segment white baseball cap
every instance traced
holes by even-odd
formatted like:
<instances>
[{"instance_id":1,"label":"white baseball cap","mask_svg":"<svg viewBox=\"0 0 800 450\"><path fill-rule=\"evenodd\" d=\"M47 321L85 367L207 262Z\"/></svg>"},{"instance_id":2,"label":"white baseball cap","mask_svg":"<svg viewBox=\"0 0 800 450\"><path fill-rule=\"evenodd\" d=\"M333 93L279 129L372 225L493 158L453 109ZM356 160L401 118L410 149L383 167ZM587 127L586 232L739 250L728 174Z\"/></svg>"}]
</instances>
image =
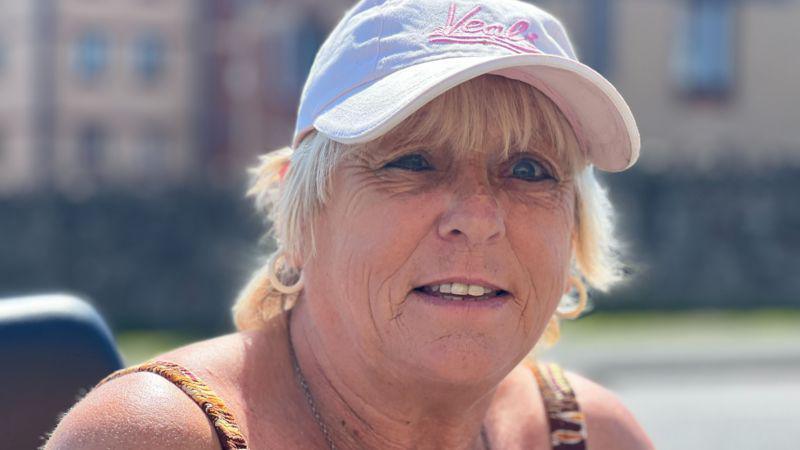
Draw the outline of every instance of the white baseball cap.
<instances>
[{"instance_id":1,"label":"white baseball cap","mask_svg":"<svg viewBox=\"0 0 800 450\"><path fill-rule=\"evenodd\" d=\"M600 74L578 61L564 27L554 16L536 6L517 0L362 0L349 10L328 37L317 54L302 93L292 145L294 149L313 128L336 141L349 144L367 142L386 133L428 102L452 87L483 74L495 74L529 83L551 98L570 122L590 163L604 171L622 171L633 165L639 157L640 136L630 108L615 87Z\"/></svg>"}]
</instances>

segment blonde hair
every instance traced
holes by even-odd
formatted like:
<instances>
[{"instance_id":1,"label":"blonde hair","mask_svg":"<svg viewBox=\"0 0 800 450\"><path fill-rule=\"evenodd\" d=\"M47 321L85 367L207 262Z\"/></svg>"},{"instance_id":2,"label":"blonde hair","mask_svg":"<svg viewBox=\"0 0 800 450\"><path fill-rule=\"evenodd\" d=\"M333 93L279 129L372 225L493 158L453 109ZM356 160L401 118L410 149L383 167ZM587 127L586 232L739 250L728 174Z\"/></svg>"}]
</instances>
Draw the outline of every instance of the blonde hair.
<instances>
[{"instance_id":1,"label":"blonde hair","mask_svg":"<svg viewBox=\"0 0 800 450\"><path fill-rule=\"evenodd\" d=\"M574 178L576 197L576 232L574 238L573 271L596 289L605 291L621 278L618 244L613 235L613 210L605 190L596 179L591 165L586 165L572 128L558 107L543 93L529 84L495 75L483 75L450 89L417 111L388 133L372 142L358 145L344 145L314 131L306 136L294 152L288 146L262 156L258 167L253 170L254 181L247 195L255 198L256 207L272 224L270 233L277 243L277 252L285 253L289 267L301 259L313 256L315 247L314 222L330 195L331 173L340 159L351 152L366 151L391 136L394 143L425 142L433 146L449 142L452 148L462 151L474 151L487 137L490 122L498 128L506 153L512 148L539 144L554 147L562 165ZM240 330L256 328L265 320L286 307L287 298L272 286L268 276L270 267L264 266L256 272L240 294L233 309L235 326ZM545 332L544 340L552 344L558 339L558 321Z\"/></svg>"}]
</instances>

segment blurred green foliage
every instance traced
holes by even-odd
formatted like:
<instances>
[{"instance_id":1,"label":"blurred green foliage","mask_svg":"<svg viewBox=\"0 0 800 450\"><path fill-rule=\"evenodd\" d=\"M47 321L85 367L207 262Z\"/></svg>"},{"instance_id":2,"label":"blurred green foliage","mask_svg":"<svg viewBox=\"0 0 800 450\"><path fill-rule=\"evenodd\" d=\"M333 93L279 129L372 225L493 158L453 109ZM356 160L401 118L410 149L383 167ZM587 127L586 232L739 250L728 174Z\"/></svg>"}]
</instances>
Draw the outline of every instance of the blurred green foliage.
<instances>
[{"instance_id":1,"label":"blurred green foliage","mask_svg":"<svg viewBox=\"0 0 800 450\"><path fill-rule=\"evenodd\" d=\"M170 330L133 330L121 332L116 336L117 344L127 366L140 363L165 352L208 337L186 332Z\"/></svg>"},{"instance_id":2,"label":"blurred green foliage","mask_svg":"<svg viewBox=\"0 0 800 450\"><path fill-rule=\"evenodd\" d=\"M779 347L796 346L800 341L800 310L771 309L751 310L709 310L691 311L660 311L599 313L591 314L573 321L562 321L562 338L558 345L573 347L587 346L634 347L652 347L654 351L670 348L746 348L750 351L756 351L760 348L773 349Z\"/></svg>"}]
</instances>

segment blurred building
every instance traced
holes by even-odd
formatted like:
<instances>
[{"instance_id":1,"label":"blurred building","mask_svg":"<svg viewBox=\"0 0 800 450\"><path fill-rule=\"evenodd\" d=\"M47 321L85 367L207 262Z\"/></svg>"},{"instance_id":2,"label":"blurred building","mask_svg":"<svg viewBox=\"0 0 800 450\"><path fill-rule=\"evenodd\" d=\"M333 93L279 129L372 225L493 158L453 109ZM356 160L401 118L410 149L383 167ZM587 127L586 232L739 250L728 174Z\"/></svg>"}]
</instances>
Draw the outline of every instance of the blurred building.
<instances>
[{"instance_id":1,"label":"blurred building","mask_svg":"<svg viewBox=\"0 0 800 450\"><path fill-rule=\"evenodd\" d=\"M106 311L119 325L221 324L229 315L220 315L245 279L246 269L231 262L255 260L252 245L262 231L241 194L246 168L255 164L257 154L289 144L300 91L316 51L351 0L0 0L0 253L13 256L0 259L0 288L9 293L41 291L44 286L86 293L108 307ZM642 159L635 169L607 180L629 240L636 284L597 300L606 307L710 307L797 306L800 279L791 271L800 265L796 200L800 162L800 64L792 58L800 15L800 0L533 0L565 21L581 59L610 78L630 102L643 135ZM74 201L74 195L109 188L121 190L115 194ZM167 189L188 184L223 186L231 189ZM19 193L53 190L60 195L24 196ZM132 194L155 189L160 195L144 198ZM736 171L701 172L733 165Z\"/></svg>"},{"instance_id":2,"label":"blurred building","mask_svg":"<svg viewBox=\"0 0 800 450\"><path fill-rule=\"evenodd\" d=\"M184 181L196 166L193 115L197 99L197 54L192 41L196 2L191 0L154 1L150 0L107 0L89 5L83 0L60 0L55 3L55 62L53 162L58 169L52 176L59 186L93 185L108 180L139 186L143 183L158 183Z\"/></svg>"},{"instance_id":3,"label":"blurred building","mask_svg":"<svg viewBox=\"0 0 800 450\"><path fill-rule=\"evenodd\" d=\"M579 56L608 76L628 100L637 119L643 139L641 167L651 170L692 167L702 169L723 165L766 169L785 165L800 166L800 62L791 56L799 39L800 0L543 0L540 4L563 18L577 43Z\"/></svg>"},{"instance_id":4,"label":"blurred building","mask_svg":"<svg viewBox=\"0 0 800 450\"><path fill-rule=\"evenodd\" d=\"M351 0L328 0L324 2L309 0L210 0L209 29L214 36L211 58L211 90L214 94L214 107L209 118L208 139L213 143L209 165L213 178L224 181L237 180L245 175L243 168L255 164L257 155L290 143L299 96L317 50L346 9L355 2Z\"/></svg>"},{"instance_id":5,"label":"blurred building","mask_svg":"<svg viewBox=\"0 0 800 450\"><path fill-rule=\"evenodd\" d=\"M139 189L184 181L191 176L199 163L194 152L196 135L195 113L197 109L199 61L192 37L197 28L197 2L190 0L153 1L147 0L108 0L88 3L83 0L40 0L32 1L0 0L0 131L0 189L8 192L46 187L71 192L91 191L100 186L128 186Z\"/></svg>"},{"instance_id":6,"label":"blurred building","mask_svg":"<svg viewBox=\"0 0 800 450\"><path fill-rule=\"evenodd\" d=\"M81 0L0 0L0 193L46 188L83 191L106 185L142 187L167 186L195 179L224 185L240 183L259 153L289 144L299 95L316 50L353 0L106 0L98 3ZM799 63L791 57L800 15L799 0L536 0L565 21L582 60L609 77L629 100L643 135L642 169L659 170L672 167L710 167L718 162L763 167L800 163Z\"/></svg>"},{"instance_id":7,"label":"blurred building","mask_svg":"<svg viewBox=\"0 0 800 450\"><path fill-rule=\"evenodd\" d=\"M33 19L36 15L34 2L11 0L0 0L0 191L24 189L31 189L43 180L43 176L37 169L36 153L28 150L35 146L35 128L36 112L34 106L34 95L36 87L36 43L32 38L36 24Z\"/></svg>"},{"instance_id":8,"label":"blurred building","mask_svg":"<svg viewBox=\"0 0 800 450\"><path fill-rule=\"evenodd\" d=\"M101 187L159 188L207 177L221 184L239 182L258 154L288 143L300 91L318 46L352 1L188 0L110 0L88 4L85 0L0 0L0 192L10 193L48 188L69 192L90 192Z\"/></svg>"}]
</instances>

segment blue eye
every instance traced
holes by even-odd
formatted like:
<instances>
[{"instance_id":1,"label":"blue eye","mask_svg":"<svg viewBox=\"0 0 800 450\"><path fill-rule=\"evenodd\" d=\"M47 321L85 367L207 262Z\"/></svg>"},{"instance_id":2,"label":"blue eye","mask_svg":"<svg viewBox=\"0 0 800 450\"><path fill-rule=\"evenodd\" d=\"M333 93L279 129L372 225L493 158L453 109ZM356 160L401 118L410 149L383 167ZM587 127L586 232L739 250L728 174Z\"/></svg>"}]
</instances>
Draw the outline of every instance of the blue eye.
<instances>
[{"instance_id":1,"label":"blue eye","mask_svg":"<svg viewBox=\"0 0 800 450\"><path fill-rule=\"evenodd\" d=\"M528 158L522 158L516 162L512 168L512 176L527 181L538 181L552 178L552 177L545 167L540 163L535 160Z\"/></svg>"},{"instance_id":2,"label":"blue eye","mask_svg":"<svg viewBox=\"0 0 800 450\"><path fill-rule=\"evenodd\" d=\"M397 168L416 172L423 171L432 170L433 166L429 163L425 157L419 154L410 154L401 157L385 165L384 168Z\"/></svg>"}]
</instances>

